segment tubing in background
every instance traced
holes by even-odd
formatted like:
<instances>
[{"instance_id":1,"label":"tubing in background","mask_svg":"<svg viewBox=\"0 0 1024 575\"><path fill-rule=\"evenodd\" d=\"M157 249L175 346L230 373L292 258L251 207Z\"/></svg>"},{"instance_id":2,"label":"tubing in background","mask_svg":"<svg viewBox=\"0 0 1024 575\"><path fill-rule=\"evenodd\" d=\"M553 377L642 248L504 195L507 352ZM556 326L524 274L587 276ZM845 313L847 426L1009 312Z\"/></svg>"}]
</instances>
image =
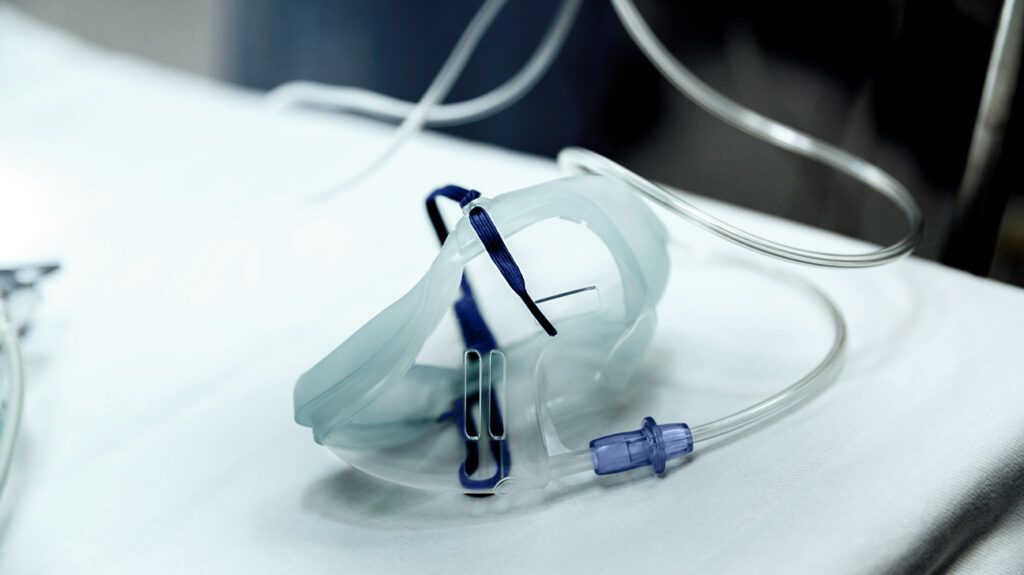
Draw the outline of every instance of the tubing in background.
<instances>
[{"instance_id":1,"label":"tubing in background","mask_svg":"<svg viewBox=\"0 0 1024 575\"><path fill-rule=\"evenodd\" d=\"M559 53L580 9L582 0L563 0L545 34L527 62L515 75L498 87L479 96L460 102L440 103L430 108L425 117L424 126L455 126L474 122L500 112L517 102L530 91L547 71ZM297 81L284 84L267 93L265 101L272 109L278 110L294 106L311 105L336 111L356 113L387 120L401 122L411 114L417 103L403 100L357 87L335 86L310 81Z\"/></svg>"}]
</instances>

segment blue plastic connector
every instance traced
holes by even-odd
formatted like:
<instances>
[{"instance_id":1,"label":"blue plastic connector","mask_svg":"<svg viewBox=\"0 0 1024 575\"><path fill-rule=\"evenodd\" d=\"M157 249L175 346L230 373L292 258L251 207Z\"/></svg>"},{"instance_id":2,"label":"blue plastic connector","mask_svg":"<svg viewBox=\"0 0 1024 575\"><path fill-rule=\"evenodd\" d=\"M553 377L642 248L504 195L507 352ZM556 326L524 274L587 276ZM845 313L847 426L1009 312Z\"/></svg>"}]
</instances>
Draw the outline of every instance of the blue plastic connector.
<instances>
[{"instance_id":1,"label":"blue plastic connector","mask_svg":"<svg viewBox=\"0 0 1024 575\"><path fill-rule=\"evenodd\" d=\"M665 470L666 462L691 452L693 447L692 435L688 426L684 423L658 425L652 417L646 417L643 421L643 426L639 430L614 434L595 439L589 442L594 470L597 475L605 475L624 471L650 464L655 473L661 475Z\"/></svg>"}]
</instances>

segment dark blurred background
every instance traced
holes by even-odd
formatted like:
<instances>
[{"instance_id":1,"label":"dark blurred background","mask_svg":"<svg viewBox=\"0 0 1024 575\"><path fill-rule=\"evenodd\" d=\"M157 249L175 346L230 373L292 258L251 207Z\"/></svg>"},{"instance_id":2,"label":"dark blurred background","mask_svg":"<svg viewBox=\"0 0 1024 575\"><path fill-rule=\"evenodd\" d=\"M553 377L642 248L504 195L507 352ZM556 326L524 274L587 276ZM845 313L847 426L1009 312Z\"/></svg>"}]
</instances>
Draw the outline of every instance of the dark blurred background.
<instances>
[{"instance_id":1,"label":"dark blurred background","mask_svg":"<svg viewBox=\"0 0 1024 575\"><path fill-rule=\"evenodd\" d=\"M1002 0L888 0L683 2L638 0L638 6L667 46L708 83L746 106L857 153L892 173L912 190L925 211L927 231L918 255L1024 286L1024 157L1021 153L1021 89L1015 92L1007 109L1003 144L972 159L975 172L969 201L961 191ZM447 132L547 156L568 145L584 145L606 154L647 176L687 190L877 242L892 241L902 230L899 215L871 192L815 164L774 149L719 122L691 104L659 76L625 34L608 1L587 0L558 59L532 93L497 116ZM195 72L263 90L297 79L361 86L413 101L421 95L481 1L477 0L182 0L174 3L155 0L15 0L26 11L97 42ZM492 89L516 72L532 52L558 7L554 0L511 0L483 41L449 99L460 100ZM1012 80L1021 74L1018 61L1002 78Z\"/></svg>"}]
</instances>

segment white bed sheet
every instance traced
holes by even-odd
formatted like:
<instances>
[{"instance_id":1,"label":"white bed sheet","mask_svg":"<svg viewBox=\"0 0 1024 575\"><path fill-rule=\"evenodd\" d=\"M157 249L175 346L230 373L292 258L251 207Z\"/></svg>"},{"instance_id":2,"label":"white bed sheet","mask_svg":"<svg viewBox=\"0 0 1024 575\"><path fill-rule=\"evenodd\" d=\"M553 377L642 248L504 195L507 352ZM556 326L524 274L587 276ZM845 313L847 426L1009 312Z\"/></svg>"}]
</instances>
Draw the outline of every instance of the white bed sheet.
<instances>
[{"instance_id":1,"label":"white bed sheet","mask_svg":"<svg viewBox=\"0 0 1024 575\"><path fill-rule=\"evenodd\" d=\"M558 177L551 161L429 133L415 140L357 192L323 202L309 200L386 141L389 129L372 121L314 115L270 116L253 95L80 44L0 6L0 260L58 256L65 267L49 285L27 349L28 389L24 426L0 527L0 573L453 572L788 572L869 573L951 567L963 572L1024 571L1024 381L1024 291L913 258L883 269L851 272L789 269L827 288L850 320L850 353L840 379L798 413L726 445L700 453L659 480L638 475L595 482L581 476L524 497L479 499L426 493L386 485L353 470L318 446L291 419L291 387L297 375L414 283L436 252L421 203L430 188L453 181L494 194ZM828 338L827 324L809 307L765 283L713 262L761 262L680 222L666 218L673 235L673 276L660 312L659 336L639 376L650 391L637 398L637 412L694 423L752 402L806 368ZM729 220L787 240L852 250L856 242L696 197Z\"/></svg>"}]
</instances>

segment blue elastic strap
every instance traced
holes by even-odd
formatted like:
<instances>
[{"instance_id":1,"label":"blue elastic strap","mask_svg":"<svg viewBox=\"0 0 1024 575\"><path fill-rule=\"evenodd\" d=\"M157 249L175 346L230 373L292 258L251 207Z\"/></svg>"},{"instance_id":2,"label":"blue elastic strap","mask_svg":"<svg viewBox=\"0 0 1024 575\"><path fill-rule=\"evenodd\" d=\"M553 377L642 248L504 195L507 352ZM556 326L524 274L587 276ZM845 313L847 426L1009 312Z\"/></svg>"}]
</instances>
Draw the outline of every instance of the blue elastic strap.
<instances>
[{"instance_id":1,"label":"blue elastic strap","mask_svg":"<svg viewBox=\"0 0 1024 575\"><path fill-rule=\"evenodd\" d=\"M473 490L484 490L493 488L505 477L507 477L511 466L511 458L507 439L489 439L489 452L496 465L495 472L489 477L481 479L473 479L472 475L480 468L480 455L477 449L477 443L467 438L465 442L466 456L459 469L459 481L463 487ZM481 434L486 432L477 429L475 422L466 411L467 406L470 410L480 399L478 391L465 399L459 398L454 401L450 410L441 415L437 421L451 420L461 430L470 430L475 434ZM491 419L504 428L500 408L497 403L497 397L492 395L491 410Z\"/></svg>"},{"instance_id":2,"label":"blue elastic strap","mask_svg":"<svg viewBox=\"0 0 1024 575\"><path fill-rule=\"evenodd\" d=\"M510 287L521 299L536 320L550 337L557 335L557 330L544 315L527 291L524 278L519 268L490 217L482 207L474 207L469 214L470 222L484 246L490 257L501 273Z\"/></svg>"},{"instance_id":3,"label":"blue elastic strap","mask_svg":"<svg viewBox=\"0 0 1024 575\"><path fill-rule=\"evenodd\" d=\"M510 287L520 298L534 317L549 336L555 336L558 332L529 295L522 273L489 215L481 206L471 208L469 215L470 222L490 257ZM461 283L462 296L455 302L455 311L467 348L476 350L482 354L497 348L496 340L482 317L468 282L464 273ZM437 204L437 198L442 197L458 202L462 208L481 196L479 192L451 185L433 191L426 200L427 211L438 238L442 245L447 238L448 232Z\"/></svg>"}]
</instances>

